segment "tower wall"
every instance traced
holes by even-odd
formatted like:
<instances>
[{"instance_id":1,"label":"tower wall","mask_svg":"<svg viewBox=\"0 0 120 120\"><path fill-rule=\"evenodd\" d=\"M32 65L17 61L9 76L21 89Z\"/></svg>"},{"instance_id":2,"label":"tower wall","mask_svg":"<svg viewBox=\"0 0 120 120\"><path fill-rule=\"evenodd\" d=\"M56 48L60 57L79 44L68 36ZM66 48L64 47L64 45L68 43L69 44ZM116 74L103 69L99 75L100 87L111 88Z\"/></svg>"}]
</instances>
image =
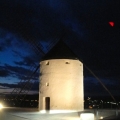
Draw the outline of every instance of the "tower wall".
<instances>
[{"instance_id":1,"label":"tower wall","mask_svg":"<svg viewBox=\"0 0 120 120\"><path fill-rule=\"evenodd\" d=\"M79 60L63 59L52 59L50 60L45 60L40 62L40 73L39 96L39 110L43 110L46 109L45 106L45 97L48 98L49 98L50 110L83 110L84 106L83 100L84 96L83 91L83 65Z\"/></svg>"}]
</instances>

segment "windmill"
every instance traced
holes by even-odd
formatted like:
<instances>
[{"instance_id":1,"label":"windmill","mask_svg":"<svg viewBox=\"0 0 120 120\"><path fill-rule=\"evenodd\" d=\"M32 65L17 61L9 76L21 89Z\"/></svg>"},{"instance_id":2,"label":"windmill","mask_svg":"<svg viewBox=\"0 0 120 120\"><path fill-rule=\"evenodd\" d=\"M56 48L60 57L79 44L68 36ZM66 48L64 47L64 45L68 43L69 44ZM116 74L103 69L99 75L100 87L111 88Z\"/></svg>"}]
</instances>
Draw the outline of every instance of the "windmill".
<instances>
[{"instance_id":1,"label":"windmill","mask_svg":"<svg viewBox=\"0 0 120 120\"><path fill-rule=\"evenodd\" d=\"M69 55L69 50L67 53L63 54L60 53L61 49L63 52L66 51L66 50L62 48L63 43L60 47L59 45L55 48L61 48L59 49L54 49L55 53L54 55L56 55L58 57L53 56L50 56L54 54L48 53L46 58L46 53L44 50L44 47L41 45L39 41L29 40L29 43L34 50L40 60L41 59L41 55L44 56L45 56L43 60L40 63L42 68L43 66L44 68L45 69L41 69L40 74L41 79L39 89L40 87L39 94L39 110L61 109L78 110L82 110L84 109L83 96L84 98L83 87L83 65L80 61L75 58L77 57L71 58L71 52ZM36 73L39 69L39 65L38 65L35 64L30 67L30 72L29 72L25 75L28 76L28 79L22 79L19 84L20 85L19 88L15 88L12 92L11 95L14 96L15 101L20 104L24 99L27 94L31 88L34 82L35 82L34 77ZM58 44L60 40L56 39L58 40L56 40L52 42L47 46L47 50L49 51L57 42ZM50 82L53 80L57 80L56 84L52 85L53 88L48 87L55 82ZM62 98L66 98L64 100L64 101L68 101L64 103L66 104L61 104ZM71 95L71 92L68 91L72 91L74 93L79 93L80 91L80 94ZM66 92L65 91L61 91L61 89L56 89L60 87L64 90L66 90L66 87L68 88ZM57 77L52 78L54 77L52 76L59 76L55 74L58 73L60 74L59 78ZM62 78L65 81L61 82L65 84L59 85L62 84L58 81L61 81ZM57 91L54 93L52 92L51 93L48 91ZM57 92L60 94L58 95L60 96L54 97L58 94L56 93ZM63 66L67 65L68 68L67 69ZM78 88L76 92L75 90L75 87ZM65 93L63 97L61 93ZM63 56L58 56L58 53ZM73 69L76 71L69 71ZM63 82L66 81L66 78L68 79L67 82ZM78 100L77 102L75 101L74 100L74 99ZM61 70L57 72L55 70ZM67 85L71 86L69 87L67 87ZM68 56L65 59L64 57ZM64 73L66 73L67 72L66 76ZM115 101L114 97L112 97L114 100ZM56 52L57 50L60 52ZM63 57L63 58L59 58L59 57ZM51 74L51 70L53 74ZM66 77L70 76L69 78ZM62 69L59 68L63 67L62 68ZM109 94L111 94L110 91ZM69 96L66 95L70 94L69 95ZM59 99L55 99L57 98L59 98ZM58 60L53 60L56 59ZM78 76L80 77L75 77ZM104 87L106 90L105 86ZM79 73L80 71L80 75Z\"/></svg>"},{"instance_id":2,"label":"windmill","mask_svg":"<svg viewBox=\"0 0 120 120\"><path fill-rule=\"evenodd\" d=\"M76 55L62 39L57 42L57 43L43 58L40 62L40 74L39 93L39 109L40 111L45 110L83 110L84 108L84 102L83 81L83 63L78 59Z\"/></svg>"}]
</instances>

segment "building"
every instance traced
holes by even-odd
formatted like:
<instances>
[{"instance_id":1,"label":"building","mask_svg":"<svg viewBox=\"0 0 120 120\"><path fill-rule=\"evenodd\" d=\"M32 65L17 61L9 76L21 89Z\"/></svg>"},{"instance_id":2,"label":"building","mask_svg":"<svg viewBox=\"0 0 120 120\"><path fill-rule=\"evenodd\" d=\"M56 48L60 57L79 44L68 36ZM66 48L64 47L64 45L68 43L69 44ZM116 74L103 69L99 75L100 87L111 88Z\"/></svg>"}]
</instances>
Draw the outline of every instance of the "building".
<instances>
[{"instance_id":1,"label":"building","mask_svg":"<svg viewBox=\"0 0 120 120\"><path fill-rule=\"evenodd\" d=\"M39 110L83 110L84 106L84 102L83 101L84 97L83 86L83 66L82 62L77 59L76 56L65 43L61 40L48 52L40 63L40 73L39 96Z\"/></svg>"}]
</instances>

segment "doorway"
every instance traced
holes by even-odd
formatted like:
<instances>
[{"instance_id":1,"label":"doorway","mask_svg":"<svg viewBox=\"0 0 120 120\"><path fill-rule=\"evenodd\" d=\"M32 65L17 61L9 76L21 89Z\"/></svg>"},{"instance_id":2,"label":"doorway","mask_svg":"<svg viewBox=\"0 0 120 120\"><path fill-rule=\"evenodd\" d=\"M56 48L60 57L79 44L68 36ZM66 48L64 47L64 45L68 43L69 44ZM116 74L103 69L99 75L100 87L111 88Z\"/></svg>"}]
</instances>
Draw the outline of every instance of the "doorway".
<instances>
[{"instance_id":1,"label":"doorway","mask_svg":"<svg viewBox=\"0 0 120 120\"><path fill-rule=\"evenodd\" d=\"M48 110L50 110L50 97L44 97L43 100L43 109Z\"/></svg>"}]
</instances>

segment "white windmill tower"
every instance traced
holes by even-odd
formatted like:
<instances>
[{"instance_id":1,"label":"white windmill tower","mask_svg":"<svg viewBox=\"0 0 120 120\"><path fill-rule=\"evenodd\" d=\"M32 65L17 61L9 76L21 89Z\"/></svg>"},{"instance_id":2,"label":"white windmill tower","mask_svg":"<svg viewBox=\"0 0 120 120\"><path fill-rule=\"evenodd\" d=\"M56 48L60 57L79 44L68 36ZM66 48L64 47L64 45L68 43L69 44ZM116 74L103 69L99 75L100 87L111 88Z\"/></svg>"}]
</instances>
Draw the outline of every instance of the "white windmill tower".
<instances>
[{"instance_id":1,"label":"white windmill tower","mask_svg":"<svg viewBox=\"0 0 120 120\"><path fill-rule=\"evenodd\" d=\"M83 98L84 100L83 85L83 66L82 62L77 59L76 56L61 39L44 57L41 61L40 64L40 75L39 94L39 110L82 110L84 109L84 105Z\"/></svg>"},{"instance_id":2,"label":"white windmill tower","mask_svg":"<svg viewBox=\"0 0 120 120\"><path fill-rule=\"evenodd\" d=\"M33 47L38 56L38 59L40 59L40 54L44 54L44 56L40 63L40 72L39 91L39 110L83 110L84 106L84 102L83 101L84 97L83 88L83 66L82 62L77 59L76 56L65 43L61 40L60 39L49 52L45 55L46 54L42 51L41 53L42 48L41 47L37 42L30 40L29 42ZM30 74L30 79L27 80L27 82L24 82L24 80L21 80L20 84L21 83L22 87L18 89L19 88L15 88L12 92L13 93L10 94L15 95L16 102L17 102L21 103L24 99L24 98L29 91L31 87L34 80L32 79L34 75L39 68L39 65L31 66L35 69L31 70L33 71L33 74ZM56 43L52 43L48 46L48 50L54 44ZM25 83L24 86L22 83Z\"/></svg>"}]
</instances>

